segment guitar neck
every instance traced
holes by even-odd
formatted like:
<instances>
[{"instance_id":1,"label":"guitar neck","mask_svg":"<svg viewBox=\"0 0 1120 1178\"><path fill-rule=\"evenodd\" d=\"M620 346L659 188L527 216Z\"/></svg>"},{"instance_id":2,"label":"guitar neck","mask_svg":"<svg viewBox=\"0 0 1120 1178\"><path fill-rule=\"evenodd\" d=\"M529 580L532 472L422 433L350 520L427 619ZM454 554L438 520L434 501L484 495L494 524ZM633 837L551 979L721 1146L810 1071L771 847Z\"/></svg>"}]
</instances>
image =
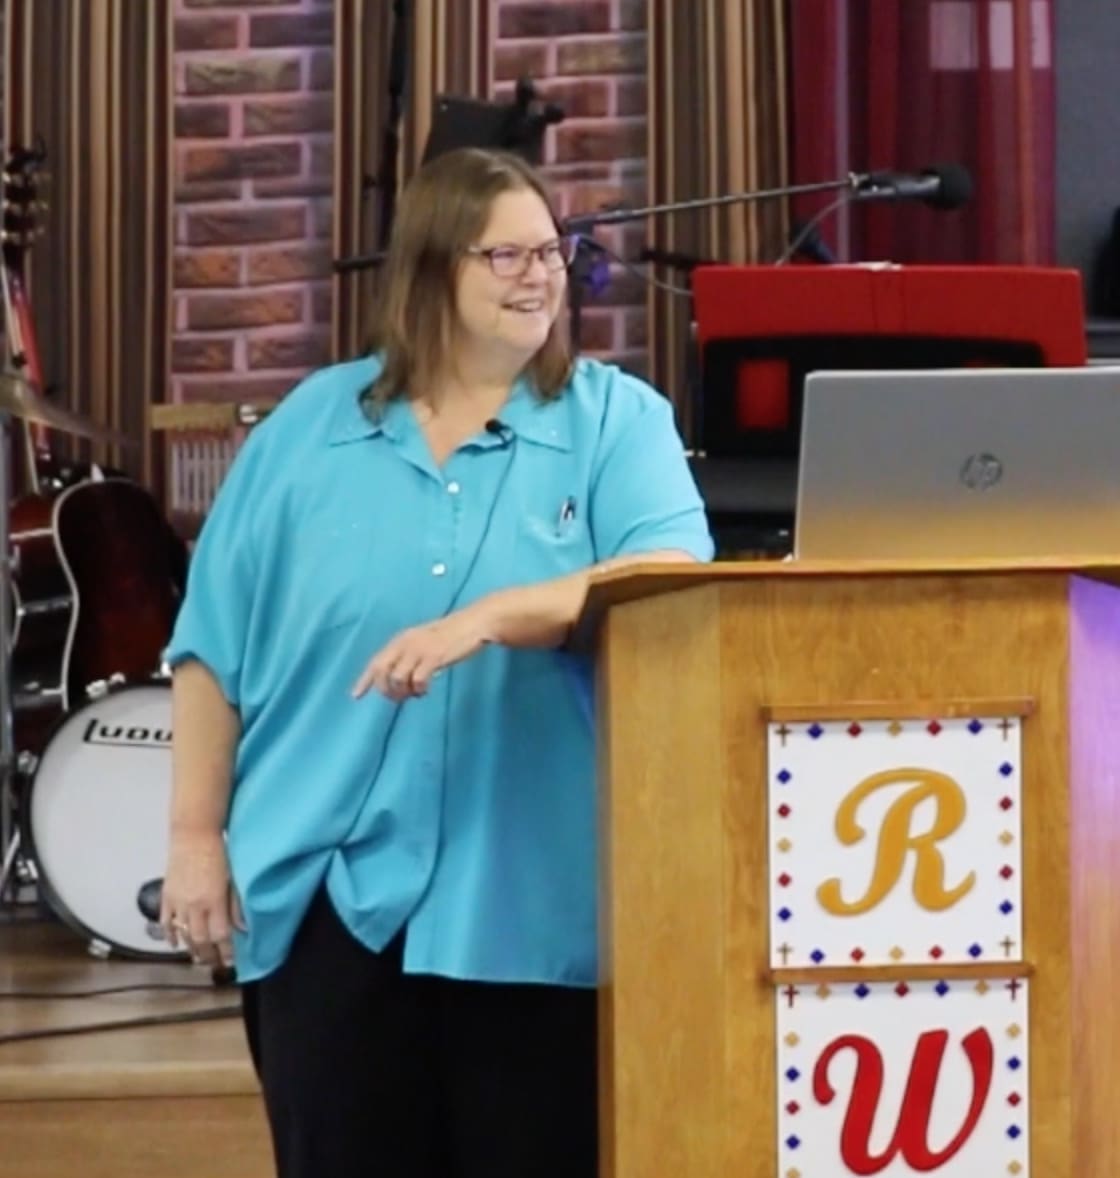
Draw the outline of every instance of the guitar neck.
<instances>
[{"instance_id":1,"label":"guitar neck","mask_svg":"<svg viewBox=\"0 0 1120 1178\"><path fill-rule=\"evenodd\" d=\"M29 300L21 273L5 259L2 263L3 275L2 285L5 319L9 327L9 363L16 374L26 380L39 390L43 389L43 368ZM23 420L20 424L30 491L39 493L41 471L53 462L49 430L40 423Z\"/></svg>"},{"instance_id":2,"label":"guitar neck","mask_svg":"<svg viewBox=\"0 0 1120 1178\"><path fill-rule=\"evenodd\" d=\"M42 231L39 219L44 203L39 197L41 170L46 158L45 147L41 144L32 150L14 148L10 150L3 171L3 246L0 252L0 290L7 333L7 368L41 394L45 384L44 373L25 276L25 259L32 242ZM26 475L33 491L38 492L41 469L54 464L50 434L45 424L21 419L21 434L26 460Z\"/></svg>"}]
</instances>

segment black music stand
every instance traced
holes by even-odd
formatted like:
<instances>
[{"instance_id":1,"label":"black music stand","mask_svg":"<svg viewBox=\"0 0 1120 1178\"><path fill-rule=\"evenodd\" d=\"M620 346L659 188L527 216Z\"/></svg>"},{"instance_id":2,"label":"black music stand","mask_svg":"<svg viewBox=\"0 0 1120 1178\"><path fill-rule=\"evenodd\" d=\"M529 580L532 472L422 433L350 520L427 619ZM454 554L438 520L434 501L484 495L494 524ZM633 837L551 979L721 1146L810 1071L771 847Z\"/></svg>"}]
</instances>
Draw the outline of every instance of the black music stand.
<instances>
[{"instance_id":1,"label":"black music stand","mask_svg":"<svg viewBox=\"0 0 1120 1178\"><path fill-rule=\"evenodd\" d=\"M489 148L509 151L521 156L535 167L543 162L545 132L548 126L562 122L565 116L562 108L541 100L532 81L524 77L517 82L513 103L497 103L466 97L437 95L431 126L422 159L423 164L448 151L465 147Z\"/></svg>"}]
</instances>

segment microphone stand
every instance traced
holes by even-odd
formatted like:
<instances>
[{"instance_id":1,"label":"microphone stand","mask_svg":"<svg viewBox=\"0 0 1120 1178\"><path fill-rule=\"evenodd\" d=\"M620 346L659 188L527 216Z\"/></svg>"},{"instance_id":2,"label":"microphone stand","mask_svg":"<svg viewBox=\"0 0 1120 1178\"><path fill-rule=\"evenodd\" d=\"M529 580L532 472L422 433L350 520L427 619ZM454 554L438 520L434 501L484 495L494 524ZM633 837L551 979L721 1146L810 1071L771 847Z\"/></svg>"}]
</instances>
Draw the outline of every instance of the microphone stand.
<instances>
[{"instance_id":1,"label":"microphone stand","mask_svg":"<svg viewBox=\"0 0 1120 1178\"><path fill-rule=\"evenodd\" d=\"M666 214L691 212L729 205L847 190L857 195L867 178L853 173L842 179L762 190L742 192L713 197L633 208L619 208L569 217L564 224L565 233L577 235L577 248L570 267L569 305L571 316L570 333L574 349L579 349L584 296L583 288L590 274L592 250L600 248L594 240L594 230L601 226L609 226Z\"/></svg>"},{"instance_id":2,"label":"microphone stand","mask_svg":"<svg viewBox=\"0 0 1120 1178\"><path fill-rule=\"evenodd\" d=\"M382 141L380 165L376 183L379 190L378 237L378 249L383 252L388 244L394 217L398 183L399 125L403 116L405 91L407 76L408 16L406 0L393 0L393 26L389 51L388 106Z\"/></svg>"},{"instance_id":3,"label":"microphone stand","mask_svg":"<svg viewBox=\"0 0 1120 1178\"><path fill-rule=\"evenodd\" d=\"M398 182L399 127L404 111L404 96L407 80L408 27L409 14L406 0L393 0L392 16L393 20L389 49L388 96L387 112L382 134L381 150L377 176L366 179L364 187L378 189L377 234L377 248L373 252L337 259L332 263L335 273L347 273L380 266L385 259L395 214Z\"/></svg>"}]
</instances>

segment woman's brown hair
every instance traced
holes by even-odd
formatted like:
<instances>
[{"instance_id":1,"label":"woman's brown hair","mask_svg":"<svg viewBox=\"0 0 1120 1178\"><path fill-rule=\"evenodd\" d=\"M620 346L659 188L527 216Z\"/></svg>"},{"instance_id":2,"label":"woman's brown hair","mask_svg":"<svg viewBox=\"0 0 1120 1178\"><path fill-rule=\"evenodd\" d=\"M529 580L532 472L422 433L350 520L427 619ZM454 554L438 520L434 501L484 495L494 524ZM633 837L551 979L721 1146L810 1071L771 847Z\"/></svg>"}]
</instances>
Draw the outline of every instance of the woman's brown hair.
<instances>
[{"instance_id":1,"label":"woman's brown hair","mask_svg":"<svg viewBox=\"0 0 1120 1178\"><path fill-rule=\"evenodd\" d=\"M402 193L371 326L371 347L381 354L384 366L367 394L376 403L383 403L410 390L429 392L448 358L455 315L456 274L466 249L476 243L486 227L494 200L504 192L528 189L541 196L559 229L559 222L546 188L530 166L514 154L466 147L440 155L419 170ZM557 397L566 384L573 364L565 315L561 314L525 370L538 395L545 400Z\"/></svg>"}]
</instances>

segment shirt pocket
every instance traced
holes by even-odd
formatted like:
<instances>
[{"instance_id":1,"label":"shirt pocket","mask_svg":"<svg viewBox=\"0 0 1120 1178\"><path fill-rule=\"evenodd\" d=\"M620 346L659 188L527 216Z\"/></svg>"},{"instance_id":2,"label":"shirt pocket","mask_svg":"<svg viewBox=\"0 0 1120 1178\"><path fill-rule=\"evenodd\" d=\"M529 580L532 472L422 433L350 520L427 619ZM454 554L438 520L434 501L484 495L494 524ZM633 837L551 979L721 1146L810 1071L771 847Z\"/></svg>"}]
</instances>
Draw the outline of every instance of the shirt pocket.
<instances>
[{"instance_id":1,"label":"shirt pocket","mask_svg":"<svg viewBox=\"0 0 1120 1178\"><path fill-rule=\"evenodd\" d=\"M557 516L551 519L529 514L520 521L517 539L516 568L519 575L530 581L548 580L575 572L595 563L593 539L586 520L578 516L571 519L561 519Z\"/></svg>"}]
</instances>

